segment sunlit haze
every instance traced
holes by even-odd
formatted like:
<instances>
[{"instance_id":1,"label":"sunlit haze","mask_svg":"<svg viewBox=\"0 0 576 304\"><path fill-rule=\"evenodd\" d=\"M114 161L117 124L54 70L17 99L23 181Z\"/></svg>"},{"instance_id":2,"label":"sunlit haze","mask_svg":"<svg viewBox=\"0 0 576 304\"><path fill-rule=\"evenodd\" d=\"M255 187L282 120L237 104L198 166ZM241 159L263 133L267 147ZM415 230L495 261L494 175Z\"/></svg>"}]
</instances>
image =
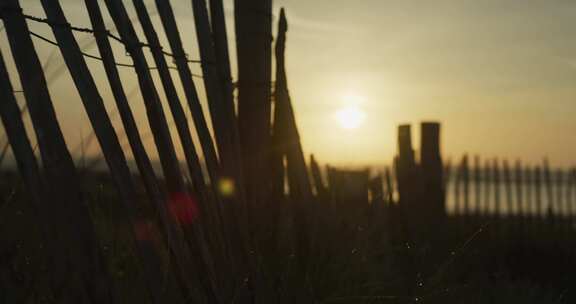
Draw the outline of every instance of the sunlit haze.
<instances>
[{"instance_id":1,"label":"sunlit haze","mask_svg":"<svg viewBox=\"0 0 576 304\"><path fill-rule=\"evenodd\" d=\"M390 163L396 150L396 126L401 123L413 123L416 147L420 121L442 121L442 149L445 157L458 157L465 152L491 157L521 158L527 162L536 162L548 155L553 165L570 165L576 151L576 33L576 1L464 0L404 1L362 0L350 6L350 0L276 0L275 4L275 23L281 6L286 8L289 25L287 37L287 59L288 83L305 154L313 152L320 161L337 164L366 165ZM79 138L90 133L90 127L77 93L56 48L38 39L33 39L42 61L69 146L74 150L80 143ZM189 58L199 59L190 1L173 1ZM133 71L125 67L121 72L127 92L131 92L131 104L140 122L143 133L148 132L144 110ZM90 26L82 1L64 1L66 14L72 24L82 27ZM110 112L114 105L101 64L87 58ZM96 46L88 34L76 33L77 40L87 53L98 54ZM44 16L38 1L21 1L26 14ZM225 1L229 36L234 40L232 1ZM29 21L31 30L53 38L49 27ZM114 47L119 62L131 62L117 42ZM3 31L0 35L0 47L9 59L9 48ZM100 154L95 143L86 153ZM7 59L11 75L15 75L13 62ZM158 16L153 14L154 23L161 29ZM193 72L201 73L200 65L193 65ZM202 99L204 88L196 78ZM136 16L128 0L129 14ZM147 136L147 146L152 148L152 139ZM231 45L232 59L235 63L234 45ZM119 120L115 118L114 125L121 130ZM19 86L18 79L13 79L15 88ZM153 2L146 1L150 10Z\"/></svg>"}]
</instances>

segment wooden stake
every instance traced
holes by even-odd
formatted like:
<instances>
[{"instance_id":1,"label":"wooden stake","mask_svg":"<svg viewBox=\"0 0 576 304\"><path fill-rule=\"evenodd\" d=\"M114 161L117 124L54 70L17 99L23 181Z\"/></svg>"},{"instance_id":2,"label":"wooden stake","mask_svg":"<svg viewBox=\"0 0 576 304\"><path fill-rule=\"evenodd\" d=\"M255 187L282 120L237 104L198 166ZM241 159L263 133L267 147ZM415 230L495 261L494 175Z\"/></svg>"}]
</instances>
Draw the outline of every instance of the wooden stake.
<instances>
[{"instance_id":1,"label":"wooden stake","mask_svg":"<svg viewBox=\"0 0 576 304\"><path fill-rule=\"evenodd\" d=\"M287 26L286 18L283 10L281 10L279 23L278 36L276 46L276 70L275 101L274 124L273 135L274 149L283 152L287 160L287 170L288 182L290 189L290 195L295 203L303 203L311 197L311 188L300 140L296 122L288 89L285 65L285 49Z\"/></svg>"},{"instance_id":2,"label":"wooden stake","mask_svg":"<svg viewBox=\"0 0 576 304\"><path fill-rule=\"evenodd\" d=\"M269 152L271 129L271 109L272 25L272 0L257 0L251 1L235 0L234 5L237 55L238 61L238 125L242 148L242 154L248 202L256 206L262 204L267 197L269 179L267 177L269 162Z\"/></svg>"}]
</instances>

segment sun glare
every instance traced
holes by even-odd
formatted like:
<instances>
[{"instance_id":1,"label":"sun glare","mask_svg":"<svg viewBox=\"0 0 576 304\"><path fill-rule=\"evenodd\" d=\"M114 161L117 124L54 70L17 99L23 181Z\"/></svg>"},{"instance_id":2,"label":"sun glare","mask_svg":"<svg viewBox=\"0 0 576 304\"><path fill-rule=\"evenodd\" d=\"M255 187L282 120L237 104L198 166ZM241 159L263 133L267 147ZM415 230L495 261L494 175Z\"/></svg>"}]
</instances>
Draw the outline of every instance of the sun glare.
<instances>
[{"instance_id":1,"label":"sun glare","mask_svg":"<svg viewBox=\"0 0 576 304\"><path fill-rule=\"evenodd\" d=\"M354 105L351 106L347 106L339 110L336 114L336 118L338 122L343 129L356 129L361 126L364 121L366 116L365 112L361 110L358 106Z\"/></svg>"}]
</instances>

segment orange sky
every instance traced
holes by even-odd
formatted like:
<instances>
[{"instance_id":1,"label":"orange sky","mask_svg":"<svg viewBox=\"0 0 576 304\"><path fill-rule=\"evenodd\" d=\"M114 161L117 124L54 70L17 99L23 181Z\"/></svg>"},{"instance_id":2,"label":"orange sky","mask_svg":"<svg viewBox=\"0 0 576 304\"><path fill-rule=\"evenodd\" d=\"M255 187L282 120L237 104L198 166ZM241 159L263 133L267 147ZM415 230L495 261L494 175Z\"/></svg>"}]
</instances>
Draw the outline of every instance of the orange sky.
<instances>
[{"instance_id":1,"label":"orange sky","mask_svg":"<svg viewBox=\"0 0 576 304\"><path fill-rule=\"evenodd\" d=\"M418 123L423 120L437 120L443 123L443 148L445 156L455 158L466 152L492 157L521 158L528 162L536 162L548 155L553 165L572 165L576 163L576 42L576 2L555 0L440 0L436 1L332 0L276 0L275 7L286 6L289 23L287 58L289 83L305 152L316 154L319 161L341 164L363 165L389 163L395 151L395 128L400 123L413 123L418 131ZM59 116L71 150L78 146L80 135L86 136L90 129L78 96L55 48L35 39L42 62L47 62L46 72ZM198 58L190 1L173 1L189 58ZM356 129L344 129L338 120L336 112L352 105L364 113L364 120ZM90 26L82 1L66 0L64 4L70 22L79 26ZM111 113L114 108L102 68L98 62L87 59ZM4 33L0 33L0 46L10 66L14 86L19 87ZM21 1L26 13L39 16L44 16L38 0ZM133 71L123 68L122 75L127 93L137 87ZM97 54L97 49L88 34L76 34L79 41L90 54ZM146 118L137 89L131 101L135 113L142 121ZM115 45L117 61L130 63L121 45ZM45 26L29 23L35 32L51 37L50 29ZM227 1L230 32L232 38L231 1ZM159 33L163 36L158 16L154 16ZM141 123L142 134L148 132L146 123ZM95 144L89 153L99 153ZM121 132L120 121L114 122ZM199 92L204 90L198 81ZM151 10L155 7L148 1Z\"/></svg>"}]
</instances>

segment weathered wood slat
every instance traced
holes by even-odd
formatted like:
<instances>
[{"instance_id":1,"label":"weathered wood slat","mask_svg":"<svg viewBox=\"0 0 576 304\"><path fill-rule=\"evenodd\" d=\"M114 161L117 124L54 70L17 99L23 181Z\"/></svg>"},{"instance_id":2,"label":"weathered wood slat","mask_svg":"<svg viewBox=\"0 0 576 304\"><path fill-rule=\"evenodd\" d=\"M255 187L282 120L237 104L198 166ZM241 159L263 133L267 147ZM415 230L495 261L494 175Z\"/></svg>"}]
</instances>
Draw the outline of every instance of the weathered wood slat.
<instances>
[{"instance_id":1,"label":"weathered wood slat","mask_svg":"<svg viewBox=\"0 0 576 304\"><path fill-rule=\"evenodd\" d=\"M220 38L220 58L216 57L216 50L207 9L206 0L192 0L193 11L198 44L201 58L201 65L203 73L204 81L214 132L216 138L219 156L224 175L236 178L239 174L240 156L239 136L237 126L237 121L234 112L233 96L231 95L230 86L226 81L222 82L222 78L229 78L229 60L227 57L227 45L222 45L222 38ZM219 35L225 37L225 28L222 28L223 16L217 22L213 21L217 29L220 29ZM221 76L222 74L228 72L228 75ZM220 67L220 60L222 60L222 67Z\"/></svg>"},{"instance_id":2,"label":"weathered wood slat","mask_svg":"<svg viewBox=\"0 0 576 304\"><path fill-rule=\"evenodd\" d=\"M174 146L159 96L150 73L148 64L145 58L142 48L130 19L121 1L109 0L105 1L109 13L117 29L120 36L125 43L127 53L131 56L137 76L149 123L162 167L167 188L169 193L185 193L185 188L182 173L180 169Z\"/></svg>"},{"instance_id":3,"label":"weathered wood slat","mask_svg":"<svg viewBox=\"0 0 576 304\"><path fill-rule=\"evenodd\" d=\"M188 195L179 166L159 98L150 74L147 63L133 27L122 2L111 0L105 0L108 10L117 27L122 39L127 42L126 48L132 57L139 81L143 96L146 102L149 115L154 117L149 121L154 123L159 129L155 131L155 126L150 125L157 144L159 154L164 157L163 166L165 175L170 193ZM197 276L202 279L204 289L213 302L218 302L217 297L214 291L216 289L214 281L215 275L213 269L214 265L206 244L204 232L197 221L182 226L189 237L189 245L193 255L200 257L194 261L198 270Z\"/></svg>"},{"instance_id":4,"label":"weathered wood slat","mask_svg":"<svg viewBox=\"0 0 576 304\"><path fill-rule=\"evenodd\" d=\"M52 240L59 248L58 260L54 261L57 266L53 274L53 289L61 290L65 285L69 293L56 300L62 303L72 303L83 300L87 294L94 301L107 302L109 293L106 281L106 275L102 273L102 266L94 230L89 213L83 201L77 173L71 156L68 150L56 116L44 74L18 0L7 0L0 3L3 14L2 18L12 53L18 72L29 112L35 131L44 169L51 182L51 189L56 198L51 201L51 213L45 215L52 219L52 225L57 232Z\"/></svg>"},{"instance_id":5,"label":"weathered wood slat","mask_svg":"<svg viewBox=\"0 0 576 304\"><path fill-rule=\"evenodd\" d=\"M228 36L226 30L226 23L224 9L222 0L210 0L210 16L215 57L215 62L218 72L222 94L221 106L225 119L226 125L232 137L232 146L230 147L233 158L231 159L234 163L229 165L223 164L226 168L232 166L236 173L233 175L237 181L238 188L243 191L244 187L239 185L244 185L241 158L241 153L240 138L237 118L235 114L234 93L230 64L228 42ZM244 200L244 195L242 192L242 197Z\"/></svg>"},{"instance_id":6,"label":"weathered wood slat","mask_svg":"<svg viewBox=\"0 0 576 304\"><path fill-rule=\"evenodd\" d=\"M205 201L207 197L205 186L205 181L200 164L199 158L193 143L190 129L182 106L179 99L177 91L169 71L168 64L160 47L152 47L150 50L157 67L157 69L172 116L174 120L186 161L188 165L188 170L191 177L194 188L204 205L202 207L210 209L211 215L215 215L216 210L211 210L214 206ZM153 46L160 46L160 41L144 4L143 0L133 0L133 2L136 12L144 33L149 44Z\"/></svg>"},{"instance_id":7,"label":"weathered wood slat","mask_svg":"<svg viewBox=\"0 0 576 304\"><path fill-rule=\"evenodd\" d=\"M0 114L8 142L13 152L19 171L26 186L30 197L36 208L42 213L49 205L42 202L47 199L43 178L23 123L20 110L15 97L12 92L13 90L4 60L0 51ZM49 223L45 223L45 230L49 227ZM46 222L46 220L43 216L40 220Z\"/></svg>"},{"instance_id":8,"label":"weathered wood slat","mask_svg":"<svg viewBox=\"0 0 576 304\"><path fill-rule=\"evenodd\" d=\"M95 83L81 51L70 28L56 25L52 26L52 30L82 101L109 168L111 175L133 228L133 233L136 234L141 215L136 212L140 209L137 203L138 199L135 186L123 151L105 108L103 100L99 93ZM155 254L150 252L152 248L137 240L138 252L145 271L144 275L154 303L160 303L162 298L162 290L154 281L163 272L152 260ZM68 24L58 1L42 0L41 2L48 18L58 24Z\"/></svg>"},{"instance_id":9,"label":"weathered wood slat","mask_svg":"<svg viewBox=\"0 0 576 304\"><path fill-rule=\"evenodd\" d=\"M55 268L60 267L58 260L60 254L62 243L58 242L58 238L56 237L57 229L53 224L55 218L51 217L56 208L51 204L46 203L47 201L51 202L56 198L49 192L45 182L45 177L41 172L28 137L26 131L21 115L21 111L13 94L13 89L1 51L0 53L0 117L2 121L8 142L7 143L12 150L21 176L27 191L27 194L35 210L36 218L41 227L41 233L42 237L38 248L46 248L46 260L50 261L45 264L49 273L58 273ZM53 277L51 284L55 287L62 286L61 277Z\"/></svg>"},{"instance_id":10,"label":"weathered wood slat","mask_svg":"<svg viewBox=\"0 0 576 304\"><path fill-rule=\"evenodd\" d=\"M192 269L188 264L190 260L188 250L180 231L177 227L175 222L171 219L166 206L166 195L162 192L150 160L142 142L135 119L129 105L129 102L124 90L121 79L116 66L113 52L106 33L106 29L97 0L84 0L94 31L94 35L110 86L120 116L141 177L149 199L154 206L172 257L172 264L174 273L179 276L180 281L185 285L182 289L185 295L194 288L187 277L188 271Z\"/></svg>"}]
</instances>

